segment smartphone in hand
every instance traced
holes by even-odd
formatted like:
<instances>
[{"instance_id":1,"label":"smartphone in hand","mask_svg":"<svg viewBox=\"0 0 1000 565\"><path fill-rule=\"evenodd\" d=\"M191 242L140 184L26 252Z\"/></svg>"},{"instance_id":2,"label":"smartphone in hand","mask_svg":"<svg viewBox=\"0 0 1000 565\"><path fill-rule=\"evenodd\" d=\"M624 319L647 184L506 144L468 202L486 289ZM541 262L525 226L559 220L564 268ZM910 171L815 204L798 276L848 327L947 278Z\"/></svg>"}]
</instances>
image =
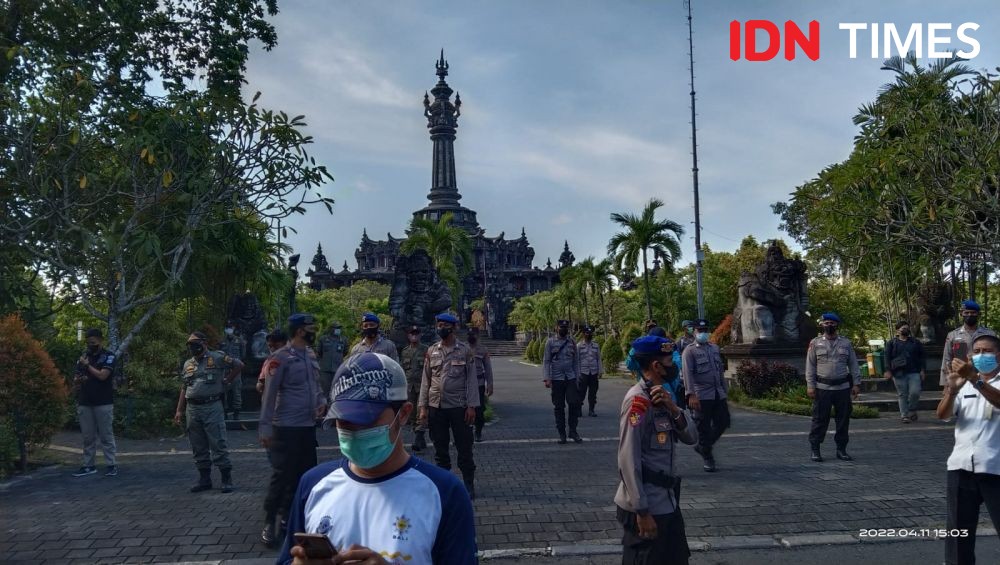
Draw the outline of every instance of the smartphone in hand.
<instances>
[{"instance_id":1,"label":"smartphone in hand","mask_svg":"<svg viewBox=\"0 0 1000 565\"><path fill-rule=\"evenodd\" d=\"M296 545L303 547L309 559L332 559L338 552L328 537L322 534L295 533L294 538Z\"/></svg>"}]
</instances>

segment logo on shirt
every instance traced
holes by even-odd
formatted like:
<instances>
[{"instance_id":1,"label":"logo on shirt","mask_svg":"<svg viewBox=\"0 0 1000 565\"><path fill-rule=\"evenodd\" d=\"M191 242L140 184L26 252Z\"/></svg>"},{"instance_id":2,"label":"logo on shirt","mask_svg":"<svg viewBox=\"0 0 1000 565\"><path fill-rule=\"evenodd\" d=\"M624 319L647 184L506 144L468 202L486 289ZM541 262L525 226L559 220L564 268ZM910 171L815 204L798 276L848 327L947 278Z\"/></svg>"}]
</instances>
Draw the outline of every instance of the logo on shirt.
<instances>
[{"instance_id":1,"label":"logo on shirt","mask_svg":"<svg viewBox=\"0 0 1000 565\"><path fill-rule=\"evenodd\" d=\"M411 527L411 522L404 516L400 516L395 519L393 526L394 530L393 539L405 541L409 538L404 536Z\"/></svg>"},{"instance_id":2,"label":"logo on shirt","mask_svg":"<svg viewBox=\"0 0 1000 565\"><path fill-rule=\"evenodd\" d=\"M332 518L329 516L323 516L317 528L317 533L325 535L328 534L332 527Z\"/></svg>"}]
</instances>

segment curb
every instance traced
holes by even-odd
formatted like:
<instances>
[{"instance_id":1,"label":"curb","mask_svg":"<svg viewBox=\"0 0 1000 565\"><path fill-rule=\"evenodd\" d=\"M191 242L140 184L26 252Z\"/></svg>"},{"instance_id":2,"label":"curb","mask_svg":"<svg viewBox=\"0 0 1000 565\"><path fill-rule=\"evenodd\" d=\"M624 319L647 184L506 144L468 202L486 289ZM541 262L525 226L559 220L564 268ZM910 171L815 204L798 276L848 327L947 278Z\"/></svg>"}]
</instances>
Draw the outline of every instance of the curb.
<instances>
[{"instance_id":1,"label":"curb","mask_svg":"<svg viewBox=\"0 0 1000 565\"><path fill-rule=\"evenodd\" d=\"M689 538L688 543L691 552L719 552L741 550L774 549L782 550L814 546L886 543L913 541L932 541L945 539L941 538L914 536L859 538L857 534L841 532L825 534L788 534L732 536ZM478 556L480 560L517 560L534 557L576 557L620 555L622 550L619 539L592 540L571 545L559 545L542 547L486 550L480 550ZM269 565L274 562L274 558L257 558L167 563L163 565ZM977 530L977 537L997 535L993 528L984 527Z\"/></svg>"},{"instance_id":2,"label":"curb","mask_svg":"<svg viewBox=\"0 0 1000 565\"><path fill-rule=\"evenodd\" d=\"M0 492L8 491L12 488L35 479L51 476L55 474L64 465L60 464L53 464L44 467L40 467L30 474L24 475L20 475L9 480L0 483Z\"/></svg>"}]
</instances>

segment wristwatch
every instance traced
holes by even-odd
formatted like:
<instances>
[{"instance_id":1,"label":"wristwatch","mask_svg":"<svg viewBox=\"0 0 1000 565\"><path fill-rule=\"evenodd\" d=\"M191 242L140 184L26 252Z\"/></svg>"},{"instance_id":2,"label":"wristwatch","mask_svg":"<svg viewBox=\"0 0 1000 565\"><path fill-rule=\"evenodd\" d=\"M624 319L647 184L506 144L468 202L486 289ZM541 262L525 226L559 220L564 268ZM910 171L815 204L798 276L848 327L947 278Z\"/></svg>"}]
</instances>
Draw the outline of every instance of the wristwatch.
<instances>
[{"instance_id":1,"label":"wristwatch","mask_svg":"<svg viewBox=\"0 0 1000 565\"><path fill-rule=\"evenodd\" d=\"M973 385L975 389L980 390L984 387L986 383L985 382L982 378L979 378Z\"/></svg>"}]
</instances>

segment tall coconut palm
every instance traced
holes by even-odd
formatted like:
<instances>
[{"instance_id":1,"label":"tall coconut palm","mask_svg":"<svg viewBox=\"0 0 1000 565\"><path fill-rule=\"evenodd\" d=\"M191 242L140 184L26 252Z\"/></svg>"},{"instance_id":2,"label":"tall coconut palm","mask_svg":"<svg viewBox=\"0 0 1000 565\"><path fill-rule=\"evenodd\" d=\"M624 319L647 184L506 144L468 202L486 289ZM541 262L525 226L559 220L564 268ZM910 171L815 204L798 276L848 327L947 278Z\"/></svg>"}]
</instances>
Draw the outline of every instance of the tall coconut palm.
<instances>
[{"instance_id":1,"label":"tall coconut palm","mask_svg":"<svg viewBox=\"0 0 1000 565\"><path fill-rule=\"evenodd\" d=\"M589 320L586 313L587 298L586 297L586 284L587 286L586 274L581 265L563 267L560 271L560 284L557 291L567 312L568 319L572 317L570 311L577 298L582 296L584 305L584 313L585 321L589 326Z\"/></svg>"},{"instance_id":2,"label":"tall coconut palm","mask_svg":"<svg viewBox=\"0 0 1000 565\"><path fill-rule=\"evenodd\" d=\"M664 269L671 269L681 255L680 241L685 229L679 224L671 220L656 220L655 215L656 210L665 204L657 198L651 198L638 216L631 213L611 213L611 220L624 229L620 232L613 235L608 245L608 253L623 272L634 273L638 266L638 261L641 256L648 319L653 317L651 304L647 256L649 252L657 253L664 260Z\"/></svg>"},{"instance_id":3,"label":"tall coconut palm","mask_svg":"<svg viewBox=\"0 0 1000 565\"><path fill-rule=\"evenodd\" d=\"M448 211L437 221L421 218L414 218L407 233L408 237L401 245L400 249L403 254L409 254L419 249L425 251L431 259L433 266L450 289L454 308L459 308L462 292L462 280L471 270L473 264L472 243L468 233L463 229L450 225L454 214Z\"/></svg>"},{"instance_id":4,"label":"tall coconut palm","mask_svg":"<svg viewBox=\"0 0 1000 565\"><path fill-rule=\"evenodd\" d=\"M601 308L601 313L605 320L605 327L610 329L610 314L606 307L605 294L611 291L614 283L612 262L610 258L606 258L596 263L593 257L586 257L579 265L584 280L592 295L596 294L600 302ZM584 298L586 310L586 295Z\"/></svg>"}]
</instances>

